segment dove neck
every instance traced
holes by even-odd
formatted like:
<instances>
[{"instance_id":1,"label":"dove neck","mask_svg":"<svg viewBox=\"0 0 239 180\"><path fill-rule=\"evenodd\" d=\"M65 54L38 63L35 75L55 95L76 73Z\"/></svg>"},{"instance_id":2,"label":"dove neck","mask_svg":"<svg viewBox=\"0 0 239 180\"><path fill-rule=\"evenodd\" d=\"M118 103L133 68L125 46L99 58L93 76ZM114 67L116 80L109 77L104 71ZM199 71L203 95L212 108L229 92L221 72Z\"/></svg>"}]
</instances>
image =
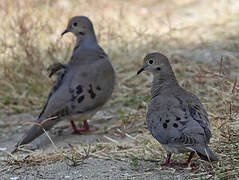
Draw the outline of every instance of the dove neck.
<instances>
[{"instance_id":1,"label":"dove neck","mask_svg":"<svg viewBox=\"0 0 239 180\"><path fill-rule=\"evenodd\" d=\"M153 79L151 93L151 98L153 98L172 89L179 87L178 83L175 76L173 72L169 72L171 73L163 74L159 74L161 73L155 74L154 73Z\"/></svg>"},{"instance_id":2,"label":"dove neck","mask_svg":"<svg viewBox=\"0 0 239 180\"><path fill-rule=\"evenodd\" d=\"M87 33L86 34L77 36L76 48L77 47L82 46L86 46L86 47L90 46L94 46L92 45L97 44L97 41L94 31L91 31Z\"/></svg>"}]
</instances>

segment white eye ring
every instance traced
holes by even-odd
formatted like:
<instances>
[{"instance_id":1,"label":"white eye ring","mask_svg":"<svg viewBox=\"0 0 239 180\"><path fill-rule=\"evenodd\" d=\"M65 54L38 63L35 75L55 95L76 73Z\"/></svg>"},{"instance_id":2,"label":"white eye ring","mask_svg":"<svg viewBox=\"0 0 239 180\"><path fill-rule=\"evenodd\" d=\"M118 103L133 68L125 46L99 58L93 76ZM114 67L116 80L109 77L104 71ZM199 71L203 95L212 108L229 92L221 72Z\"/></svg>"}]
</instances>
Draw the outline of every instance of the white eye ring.
<instances>
[{"instance_id":1,"label":"white eye ring","mask_svg":"<svg viewBox=\"0 0 239 180\"><path fill-rule=\"evenodd\" d=\"M154 62L154 60L153 59L149 59L148 62L148 64L152 65Z\"/></svg>"}]
</instances>

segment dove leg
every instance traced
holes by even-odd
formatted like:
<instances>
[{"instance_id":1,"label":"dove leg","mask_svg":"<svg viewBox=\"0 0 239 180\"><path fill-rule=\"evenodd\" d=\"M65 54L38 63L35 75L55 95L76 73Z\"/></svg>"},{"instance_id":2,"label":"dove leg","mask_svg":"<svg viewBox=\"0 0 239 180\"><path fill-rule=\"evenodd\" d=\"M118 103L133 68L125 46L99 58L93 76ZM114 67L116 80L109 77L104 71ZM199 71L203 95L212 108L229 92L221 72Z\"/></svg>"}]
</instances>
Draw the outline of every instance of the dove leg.
<instances>
[{"instance_id":1,"label":"dove leg","mask_svg":"<svg viewBox=\"0 0 239 180\"><path fill-rule=\"evenodd\" d=\"M195 153L196 152L191 152L186 162L177 162L176 165L181 166L188 166L190 163Z\"/></svg>"},{"instance_id":2,"label":"dove leg","mask_svg":"<svg viewBox=\"0 0 239 180\"><path fill-rule=\"evenodd\" d=\"M90 131L89 125L86 119L84 122L83 128L80 128L78 131L79 133L84 132Z\"/></svg>"},{"instance_id":3,"label":"dove leg","mask_svg":"<svg viewBox=\"0 0 239 180\"><path fill-rule=\"evenodd\" d=\"M195 153L196 152L191 152L188 158L187 163L189 164L191 161Z\"/></svg>"},{"instance_id":4,"label":"dove leg","mask_svg":"<svg viewBox=\"0 0 239 180\"><path fill-rule=\"evenodd\" d=\"M161 162L161 166L171 166L170 159L171 159L171 155L173 154L169 153L168 152L166 160L162 163Z\"/></svg>"},{"instance_id":5,"label":"dove leg","mask_svg":"<svg viewBox=\"0 0 239 180\"><path fill-rule=\"evenodd\" d=\"M71 124L74 132L72 133L77 134L82 134L84 132L90 131L89 125L86 119L84 122L83 128L77 129L77 128L73 120L71 120Z\"/></svg>"},{"instance_id":6,"label":"dove leg","mask_svg":"<svg viewBox=\"0 0 239 180\"><path fill-rule=\"evenodd\" d=\"M169 166L173 165L184 166L188 166L190 163L195 153L196 152L191 152L186 162L170 162L171 156L173 154L169 153L168 152L167 156L166 160L162 163L161 162L161 166Z\"/></svg>"}]
</instances>

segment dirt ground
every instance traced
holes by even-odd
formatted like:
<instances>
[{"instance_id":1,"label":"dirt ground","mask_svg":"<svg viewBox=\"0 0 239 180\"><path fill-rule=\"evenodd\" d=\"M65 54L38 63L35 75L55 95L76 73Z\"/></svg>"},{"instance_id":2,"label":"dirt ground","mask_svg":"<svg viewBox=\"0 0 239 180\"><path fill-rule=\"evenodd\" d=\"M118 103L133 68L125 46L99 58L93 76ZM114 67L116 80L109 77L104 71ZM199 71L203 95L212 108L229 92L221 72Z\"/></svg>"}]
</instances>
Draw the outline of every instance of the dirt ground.
<instances>
[{"instance_id":1,"label":"dirt ground","mask_svg":"<svg viewBox=\"0 0 239 180\"><path fill-rule=\"evenodd\" d=\"M0 143L1 145L0 157L1 161L7 162L9 163L2 163L0 171L1 175L1 179L8 179L12 180L23 179L93 179L140 179L189 179L193 171L189 168L181 168L177 167L167 168L163 168L158 165L162 161L158 159L153 162L141 160L137 161L137 168L128 159L122 160L90 156L86 159L80 160L76 165L72 165L68 160L56 157L50 158L52 152L53 157L60 151L66 151L70 148L69 144L73 144L75 146L94 144L107 142L112 143L105 136L105 134L96 134L76 135L72 134L72 130L67 121L60 123L48 133L58 149L57 151L45 134L38 138L27 148L28 152L17 152L13 159L5 153L12 151L12 150L19 139L23 134L23 129L20 124L34 120L34 115L27 113L3 117L2 121L6 122L10 122L10 124L1 124L1 132L2 134ZM109 114L106 117L102 116L102 111L93 118L94 124L90 123L91 128L103 129L112 122L109 120L103 123L97 123L97 119L107 118ZM126 138L118 138L107 133L107 137L115 138L120 144L129 143L133 143L132 139ZM42 156L46 155L47 156L46 160L42 159L37 160L38 155ZM14 159L19 159L23 159L23 163ZM30 154L33 159L28 160Z\"/></svg>"},{"instance_id":2,"label":"dirt ground","mask_svg":"<svg viewBox=\"0 0 239 180\"><path fill-rule=\"evenodd\" d=\"M151 162L139 161L136 169L129 162L116 160L89 157L81 162L76 166L72 166L64 160L40 161L34 160L31 162L24 164L14 163L2 166L0 170L1 175L1 179L9 179L13 180L20 179L184 179L188 176L179 172L175 172L176 169L166 168L163 172L157 161ZM63 151L69 149L69 144L74 144L74 146L81 146L81 144L95 144L98 142L105 142L109 141L101 134L73 135L71 127L67 127L68 122L61 122L54 129L49 132L49 134L56 145L58 147ZM34 120L34 116L28 113L3 117L4 121L11 122L11 126L7 126L1 123L1 133L4 134L4 138L0 141L1 147L0 145L1 150L11 151L19 139L23 134L23 128L19 125L23 122ZM30 153L33 156L55 153L56 151L46 135L44 135L34 141L28 149L34 151ZM102 129L110 122L106 122L104 123L94 123L93 128ZM24 159L28 157L29 153L18 152L15 156ZM5 152L0 151L0 159L9 161L9 158ZM121 143L130 143L130 138L121 138L117 140ZM104 118L98 114L94 117L99 119ZM107 136L116 138L117 137L108 135Z\"/></svg>"},{"instance_id":3,"label":"dirt ground","mask_svg":"<svg viewBox=\"0 0 239 180\"><path fill-rule=\"evenodd\" d=\"M155 0L143 1L139 0L124 1L116 0L112 1L100 0L98 4L91 1L43 1L36 0L28 4L27 0L20 1L24 4L17 4L12 0L2 0L0 5L5 11L0 15L5 21L0 22L2 29L0 35L0 85L0 179L8 180L33 179L127 179L132 180L155 179L173 179L177 180L192 179L237 179L239 172L239 120L239 69L239 0ZM51 139L45 134L35 140L23 151L11 154L17 142L29 127L26 123L35 121L46 98L53 81L47 77L46 67L54 62L66 62L72 49L72 37L67 37L59 40L59 35L64 28L68 18L79 13L88 16L93 20L99 42L109 55L117 73L117 80L112 98L89 122L92 133L81 135L74 135L68 121L62 121L48 132ZM210 145L219 158L218 162L211 164L201 160L197 157L193 158L191 166L183 168L179 167L163 167L159 165L166 155L164 150L148 131L145 124L145 116L152 78L146 73L140 77L136 77L136 73L142 62L142 59L146 53L158 50L166 54L169 58L180 84L186 89L197 95L208 111L213 136ZM172 157L177 160L185 160L186 155L181 154ZM36 54L32 57L26 54L31 50ZM30 19L26 26L22 25L25 19ZM52 19L46 19L49 15ZM21 27L25 32L21 32Z\"/></svg>"}]
</instances>

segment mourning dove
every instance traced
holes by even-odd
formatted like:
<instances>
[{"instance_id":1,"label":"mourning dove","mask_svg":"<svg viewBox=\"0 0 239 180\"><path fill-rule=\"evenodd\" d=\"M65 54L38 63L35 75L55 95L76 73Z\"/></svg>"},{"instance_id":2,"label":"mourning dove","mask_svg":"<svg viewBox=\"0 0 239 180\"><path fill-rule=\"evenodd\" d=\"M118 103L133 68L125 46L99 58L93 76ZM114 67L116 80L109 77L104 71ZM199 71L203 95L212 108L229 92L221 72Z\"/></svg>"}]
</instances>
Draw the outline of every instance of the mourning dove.
<instances>
[{"instance_id":1,"label":"mourning dove","mask_svg":"<svg viewBox=\"0 0 239 180\"><path fill-rule=\"evenodd\" d=\"M69 32L73 33L76 37L76 44L70 60L66 65L60 64L52 67L51 72L53 74L59 70L62 70L57 75L57 77L53 87L50 92L46 103L37 120L38 125L34 124L17 144L16 149L20 146L27 144L32 141L43 133L43 129L48 130L59 121L63 119L70 119L75 133L80 133L89 129L87 122L87 120L95 114L107 101L110 97L113 91L115 80L115 73L111 63L109 60L107 55L102 48L98 45L94 31L92 22L86 16L77 16L70 19L66 29L62 34L63 35ZM73 120L84 121L84 128L82 131L77 130Z\"/></svg>"},{"instance_id":2,"label":"mourning dove","mask_svg":"<svg viewBox=\"0 0 239 180\"><path fill-rule=\"evenodd\" d=\"M145 70L151 72L153 75L153 79L151 93L151 99L149 103L146 118L147 126L153 136L165 149L168 153L167 159L160 165L167 166L174 164L174 163L170 163L171 153L177 153L190 152L188 160L183 163L176 163L178 165L188 165L190 162L195 152L196 152L201 159L208 161L213 161L218 160L208 145L211 137L210 124L207 113L197 97L193 94L183 89L178 83L167 57L159 53L152 53L145 56L143 67L136 73L139 74Z\"/></svg>"}]
</instances>

